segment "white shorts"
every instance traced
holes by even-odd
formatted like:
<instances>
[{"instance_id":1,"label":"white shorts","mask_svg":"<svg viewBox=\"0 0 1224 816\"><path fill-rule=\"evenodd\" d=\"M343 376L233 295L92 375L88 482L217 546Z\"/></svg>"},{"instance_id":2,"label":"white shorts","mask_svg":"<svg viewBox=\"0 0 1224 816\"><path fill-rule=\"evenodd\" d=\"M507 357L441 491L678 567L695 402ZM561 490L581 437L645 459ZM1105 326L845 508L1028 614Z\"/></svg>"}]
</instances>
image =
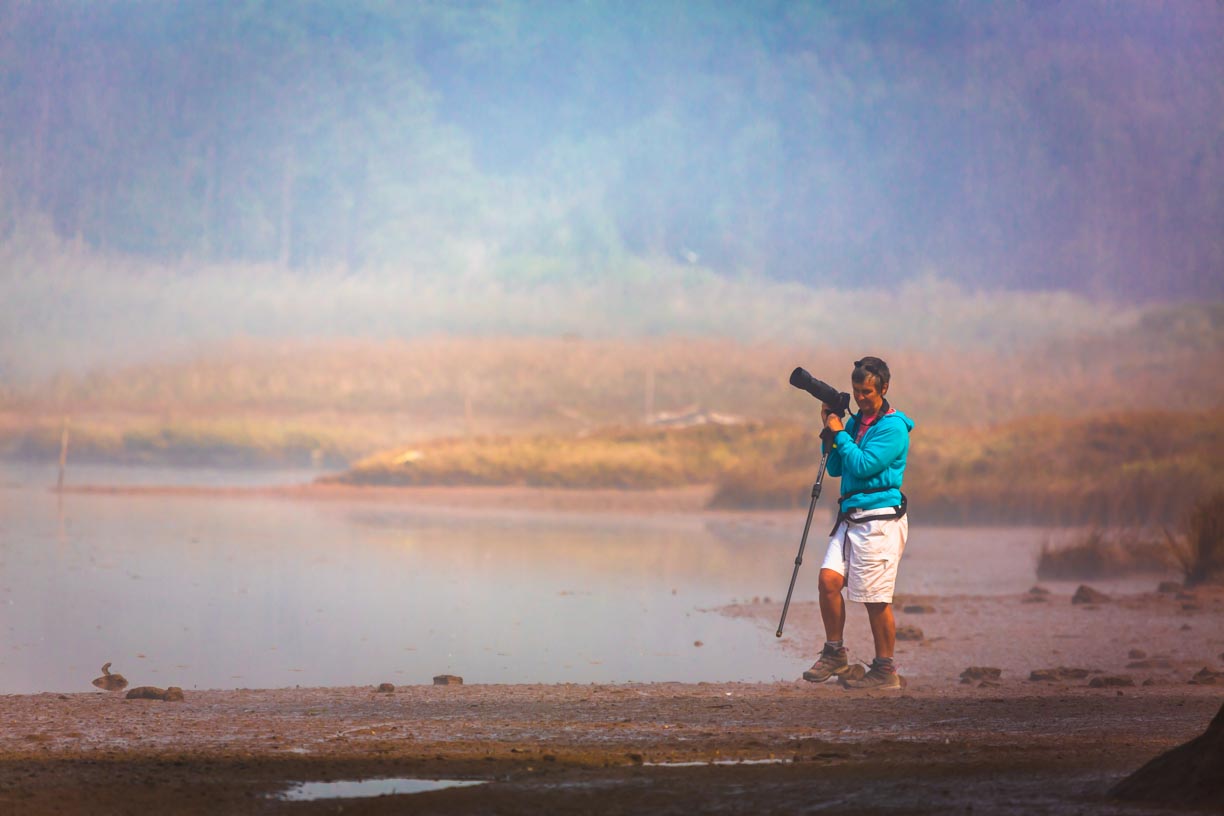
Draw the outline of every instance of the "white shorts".
<instances>
[{"instance_id":1,"label":"white shorts","mask_svg":"<svg viewBox=\"0 0 1224 816\"><path fill-rule=\"evenodd\" d=\"M903 553L908 532L908 514L898 519L891 518L852 523L842 522L831 537L822 567L845 576L849 600L862 603L892 603L899 563ZM885 512L894 512L890 507Z\"/></svg>"}]
</instances>

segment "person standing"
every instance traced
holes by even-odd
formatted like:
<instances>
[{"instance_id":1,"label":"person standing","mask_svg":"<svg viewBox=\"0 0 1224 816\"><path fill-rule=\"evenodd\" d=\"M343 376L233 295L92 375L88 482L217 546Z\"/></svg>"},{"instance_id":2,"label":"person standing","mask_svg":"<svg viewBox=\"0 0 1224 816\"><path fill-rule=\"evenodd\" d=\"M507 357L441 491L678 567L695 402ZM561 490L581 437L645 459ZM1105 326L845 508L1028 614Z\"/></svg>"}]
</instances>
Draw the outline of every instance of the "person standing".
<instances>
[{"instance_id":1,"label":"person standing","mask_svg":"<svg viewBox=\"0 0 1224 816\"><path fill-rule=\"evenodd\" d=\"M859 410L844 422L826 406L822 406L822 420L832 439L824 441L828 474L842 479L837 516L819 576L819 602L826 638L820 657L802 676L809 682L824 682L835 677L848 689L901 689L905 684L894 663L895 623L892 606L895 583L908 532L905 495L901 492L913 420L891 407L886 398L891 374L886 362L875 356L855 361L851 376L853 397ZM875 657L862 678L852 680L844 638L846 610L842 589L846 588L849 600L865 604L874 643Z\"/></svg>"}]
</instances>

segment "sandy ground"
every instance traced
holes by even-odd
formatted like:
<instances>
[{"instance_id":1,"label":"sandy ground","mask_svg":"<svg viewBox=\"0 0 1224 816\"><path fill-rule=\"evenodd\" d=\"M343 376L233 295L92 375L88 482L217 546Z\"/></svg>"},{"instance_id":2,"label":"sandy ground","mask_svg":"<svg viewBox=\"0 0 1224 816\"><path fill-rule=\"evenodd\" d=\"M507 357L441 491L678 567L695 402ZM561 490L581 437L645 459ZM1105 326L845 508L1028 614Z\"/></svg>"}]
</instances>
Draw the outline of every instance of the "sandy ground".
<instances>
[{"instance_id":1,"label":"sandy ground","mask_svg":"<svg viewBox=\"0 0 1224 816\"><path fill-rule=\"evenodd\" d=\"M898 623L922 629L922 639L898 643L898 659L910 682L905 691L864 694L801 682L762 684L534 685L406 686L384 694L371 687L188 691L183 702L126 700L121 692L0 696L0 814L100 813L523 813L891 813L1142 814L1170 812L1165 803L1119 803L1106 794L1113 784L1157 754L1200 734L1224 701L1224 686L1190 683L1202 668L1220 671L1224 662L1224 589L1159 594L1154 591L1074 606L1068 594L899 598ZM416 490L420 503L533 511L700 512L699 492L644 494ZM475 779L485 784L424 793L297 802L280 798L293 782L376 778ZM791 606L786 643L796 656L796 677L811 660L820 642L819 612L811 602ZM728 606L719 613L748 618L772 633L781 608L777 601ZM863 608L851 605L847 637L854 657L870 656ZM1087 676L1056 682L1030 681L1031 671L1060 666L1087 669ZM960 684L960 673L972 665L1001 669L998 685ZM338 498L351 489L279 488L308 494L286 498ZM1090 686L1093 679L1108 677L1129 685Z\"/></svg>"}]
</instances>

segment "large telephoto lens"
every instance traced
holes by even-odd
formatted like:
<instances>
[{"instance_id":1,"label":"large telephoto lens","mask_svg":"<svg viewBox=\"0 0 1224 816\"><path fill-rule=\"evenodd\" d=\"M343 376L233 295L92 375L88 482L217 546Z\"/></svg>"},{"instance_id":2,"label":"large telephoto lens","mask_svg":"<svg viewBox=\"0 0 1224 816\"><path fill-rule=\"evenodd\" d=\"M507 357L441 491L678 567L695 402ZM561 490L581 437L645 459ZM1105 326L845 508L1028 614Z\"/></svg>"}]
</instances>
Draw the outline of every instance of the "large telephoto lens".
<instances>
[{"instance_id":1,"label":"large telephoto lens","mask_svg":"<svg viewBox=\"0 0 1224 816\"><path fill-rule=\"evenodd\" d=\"M791 373L789 381L792 386L806 391L839 415L843 415L849 409L850 397L848 393L840 392L828 384L814 377L802 367L796 367Z\"/></svg>"}]
</instances>

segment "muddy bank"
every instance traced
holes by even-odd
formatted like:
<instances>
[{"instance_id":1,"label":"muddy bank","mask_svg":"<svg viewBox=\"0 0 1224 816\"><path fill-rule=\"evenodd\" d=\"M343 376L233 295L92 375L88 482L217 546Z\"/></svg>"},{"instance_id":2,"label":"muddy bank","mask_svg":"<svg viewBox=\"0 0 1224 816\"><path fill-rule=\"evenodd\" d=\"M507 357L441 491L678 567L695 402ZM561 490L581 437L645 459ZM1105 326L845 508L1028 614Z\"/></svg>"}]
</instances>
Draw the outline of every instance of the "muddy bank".
<instances>
[{"instance_id":1,"label":"muddy bank","mask_svg":"<svg viewBox=\"0 0 1224 816\"><path fill-rule=\"evenodd\" d=\"M995 689L937 686L872 697L797 682L773 684L666 684L611 686L412 686L381 694L372 687L191 692L179 703L125 699L113 693L0 697L0 801L10 813L336 813L336 801L289 803L275 798L293 781L388 777L455 778L487 781L476 787L344 801L345 812L498 813L862 812L879 808L912 814L987 807L990 812L1117 813L1105 794L1109 787L1152 756L1201 733L1220 704L1221 689L1199 686L1118 691L1014 684ZM1140 805L1127 813L1157 812Z\"/></svg>"}]
</instances>

